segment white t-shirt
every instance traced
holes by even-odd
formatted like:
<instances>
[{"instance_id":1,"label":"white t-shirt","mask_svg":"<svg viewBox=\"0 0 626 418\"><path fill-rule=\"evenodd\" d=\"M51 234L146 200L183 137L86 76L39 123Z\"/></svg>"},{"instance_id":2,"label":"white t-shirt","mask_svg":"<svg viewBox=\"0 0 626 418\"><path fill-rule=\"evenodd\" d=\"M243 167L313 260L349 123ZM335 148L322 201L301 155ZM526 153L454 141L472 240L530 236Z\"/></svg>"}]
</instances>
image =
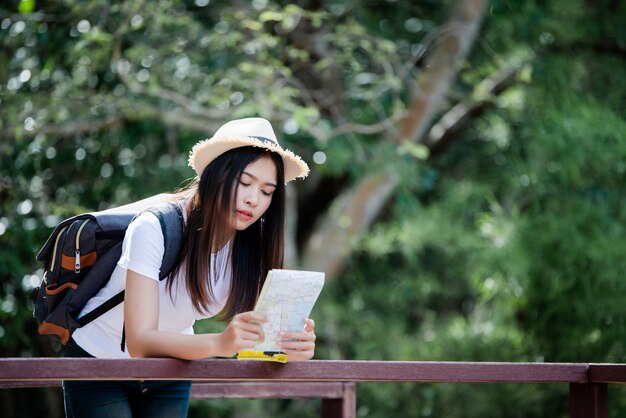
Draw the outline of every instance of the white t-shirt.
<instances>
[{"instance_id":1,"label":"white t-shirt","mask_svg":"<svg viewBox=\"0 0 626 418\"><path fill-rule=\"evenodd\" d=\"M82 310L79 317L91 311L125 288L127 270L131 270L158 282L159 292L159 315L158 330L188 334L194 334L193 327L195 320L212 317L221 311L226 301L232 276L231 266L228 260L229 246L228 244L215 254L211 254L211 262L215 264L219 273L212 284L215 302L208 313L200 313L195 310L184 283L184 264L176 277L159 281L159 272L164 252L164 239L158 218L150 212L145 212L129 225L122 246L122 255L109 281L95 296L91 298ZM85 351L97 358L130 358L128 350L121 351L121 344L124 313L124 302L117 306L83 327L74 331L72 337ZM167 280L175 280L171 295L166 286Z\"/></svg>"}]
</instances>

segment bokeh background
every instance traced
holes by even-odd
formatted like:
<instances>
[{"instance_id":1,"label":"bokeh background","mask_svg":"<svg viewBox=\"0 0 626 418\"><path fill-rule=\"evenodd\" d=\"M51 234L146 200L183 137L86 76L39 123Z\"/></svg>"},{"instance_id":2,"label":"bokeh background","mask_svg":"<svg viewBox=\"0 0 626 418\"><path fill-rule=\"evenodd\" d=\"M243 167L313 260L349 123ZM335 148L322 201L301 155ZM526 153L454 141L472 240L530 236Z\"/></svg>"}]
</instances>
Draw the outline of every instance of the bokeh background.
<instances>
[{"instance_id":1,"label":"bokeh background","mask_svg":"<svg viewBox=\"0 0 626 418\"><path fill-rule=\"evenodd\" d=\"M57 221L80 212L102 209L178 188L194 175L185 162L191 146L231 118L261 116L271 120L284 146L305 157L313 170L307 180L288 187L288 267L326 271L328 282L313 313L318 325L318 359L598 362L624 362L626 341L626 58L626 3L618 0L347 0L252 1L192 0L62 0L4 0L0 10L0 356L60 356L58 342L37 335L29 296L43 274L34 257ZM546 385L358 384L358 417L567 417L567 387ZM318 417L320 405L314 401L192 401L190 417ZM59 389L1 390L1 417L62 417L62 403ZM610 417L626 416L626 400L620 387L609 388ZM223 323L198 323L197 331L220 330Z\"/></svg>"}]
</instances>

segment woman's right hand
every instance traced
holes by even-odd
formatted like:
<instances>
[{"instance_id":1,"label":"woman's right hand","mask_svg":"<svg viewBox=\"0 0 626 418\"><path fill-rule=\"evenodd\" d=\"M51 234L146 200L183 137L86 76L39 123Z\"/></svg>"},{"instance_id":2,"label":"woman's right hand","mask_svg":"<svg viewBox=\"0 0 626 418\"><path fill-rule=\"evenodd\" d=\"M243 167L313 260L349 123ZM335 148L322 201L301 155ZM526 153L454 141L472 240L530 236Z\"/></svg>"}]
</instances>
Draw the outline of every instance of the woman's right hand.
<instances>
[{"instance_id":1,"label":"woman's right hand","mask_svg":"<svg viewBox=\"0 0 626 418\"><path fill-rule=\"evenodd\" d=\"M264 335L262 323L267 322L266 316L256 312L250 311L235 315L224 331L220 333L218 339L220 348L219 350L225 357L229 357L233 356L242 350L254 347L258 343L264 341Z\"/></svg>"}]
</instances>

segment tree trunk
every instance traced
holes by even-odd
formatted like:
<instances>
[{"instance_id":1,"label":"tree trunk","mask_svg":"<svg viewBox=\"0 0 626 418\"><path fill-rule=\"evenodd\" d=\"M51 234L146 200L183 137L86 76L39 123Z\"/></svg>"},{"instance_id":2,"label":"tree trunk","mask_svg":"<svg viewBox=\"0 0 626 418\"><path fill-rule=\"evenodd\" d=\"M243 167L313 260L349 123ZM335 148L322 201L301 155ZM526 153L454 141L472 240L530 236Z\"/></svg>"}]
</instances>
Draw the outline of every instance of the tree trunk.
<instances>
[{"instance_id":1,"label":"tree trunk","mask_svg":"<svg viewBox=\"0 0 626 418\"><path fill-rule=\"evenodd\" d=\"M425 61L424 68L417 80L417 89L413 94L407 114L400 124L400 130L395 140L399 145L406 141L421 142L435 115L441 109L446 94L453 82L461 62L466 58L477 36L481 22L488 6L488 0L459 0L454 6L449 21L442 27L440 38L433 48ZM302 267L309 270L324 271L328 278L336 277L351 251L352 245L374 221L392 194L399 182L399 176L393 170L393 162L390 163L388 171L371 173L338 197L328 213L321 221L305 246L302 258Z\"/></svg>"}]
</instances>

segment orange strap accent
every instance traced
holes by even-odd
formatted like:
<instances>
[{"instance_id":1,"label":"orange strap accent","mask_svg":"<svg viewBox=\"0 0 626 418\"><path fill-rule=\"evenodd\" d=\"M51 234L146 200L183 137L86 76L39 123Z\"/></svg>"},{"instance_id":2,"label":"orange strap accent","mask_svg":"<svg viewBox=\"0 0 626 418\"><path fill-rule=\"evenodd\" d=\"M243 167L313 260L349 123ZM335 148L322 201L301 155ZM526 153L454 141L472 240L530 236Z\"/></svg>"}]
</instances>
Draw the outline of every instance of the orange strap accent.
<instances>
[{"instance_id":1,"label":"orange strap accent","mask_svg":"<svg viewBox=\"0 0 626 418\"><path fill-rule=\"evenodd\" d=\"M46 294L49 295L53 295L59 293L63 291L69 287L75 289L79 286L76 284L71 282L67 282L67 283L57 287L57 285L50 285L46 287Z\"/></svg>"},{"instance_id":2,"label":"orange strap accent","mask_svg":"<svg viewBox=\"0 0 626 418\"><path fill-rule=\"evenodd\" d=\"M43 335L57 335L60 339L62 344L64 345L68 342L70 337L70 333L68 329L52 323L42 322L38 329L38 332Z\"/></svg>"},{"instance_id":3,"label":"orange strap accent","mask_svg":"<svg viewBox=\"0 0 626 418\"><path fill-rule=\"evenodd\" d=\"M80 262L81 268L88 267L92 265L96 262L97 256L97 252L92 252L80 257ZM75 271L75 260L76 260L75 256L67 256L64 254L62 254L61 265L63 269L68 270Z\"/></svg>"}]
</instances>

